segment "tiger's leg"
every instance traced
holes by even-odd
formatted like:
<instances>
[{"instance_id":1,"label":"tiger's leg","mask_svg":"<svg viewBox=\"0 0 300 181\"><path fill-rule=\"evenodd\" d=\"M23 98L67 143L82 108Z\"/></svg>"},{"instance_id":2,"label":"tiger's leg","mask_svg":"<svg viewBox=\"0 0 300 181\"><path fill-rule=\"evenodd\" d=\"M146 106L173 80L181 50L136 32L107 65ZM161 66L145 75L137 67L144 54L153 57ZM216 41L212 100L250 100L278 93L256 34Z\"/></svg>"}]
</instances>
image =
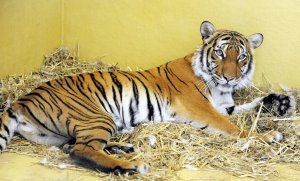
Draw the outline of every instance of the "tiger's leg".
<instances>
[{"instance_id":1,"label":"tiger's leg","mask_svg":"<svg viewBox=\"0 0 300 181\"><path fill-rule=\"evenodd\" d=\"M258 135L252 135L254 134L249 135L249 130L240 130L239 127L231 122L228 117L224 116L215 109L208 101L204 102L200 102L199 100L192 98L194 99L176 99L173 104L171 109L175 112L177 116L175 119L179 119L183 121L192 125L193 127L215 133L219 133L232 136L244 138L250 136L254 136L261 141L270 143L274 141L280 141L283 137L281 133L276 131L271 131L264 134Z\"/></svg>"},{"instance_id":2,"label":"tiger's leg","mask_svg":"<svg viewBox=\"0 0 300 181\"><path fill-rule=\"evenodd\" d=\"M82 164L89 167L106 172L114 172L115 174L124 173L145 173L147 170L146 166L142 163L138 161L130 161L118 159L111 155L107 154L104 150L108 143L111 137L113 132L106 127L100 122L97 124L77 125L74 130L75 134L75 138L76 140L73 146L70 147L68 151L71 157L72 158L78 161Z\"/></svg>"}]
</instances>

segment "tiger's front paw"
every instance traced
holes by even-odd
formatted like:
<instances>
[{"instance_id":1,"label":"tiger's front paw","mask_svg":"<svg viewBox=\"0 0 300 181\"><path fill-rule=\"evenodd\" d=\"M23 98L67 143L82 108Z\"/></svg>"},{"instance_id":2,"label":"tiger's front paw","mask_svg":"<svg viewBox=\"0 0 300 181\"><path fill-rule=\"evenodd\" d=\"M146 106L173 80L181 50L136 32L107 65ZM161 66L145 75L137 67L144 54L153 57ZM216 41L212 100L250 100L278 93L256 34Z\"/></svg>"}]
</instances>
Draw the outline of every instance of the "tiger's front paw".
<instances>
[{"instance_id":1,"label":"tiger's front paw","mask_svg":"<svg viewBox=\"0 0 300 181\"><path fill-rule=\"evenodd\" d=\"M264 103L262 110L264 112L269 112L275 115L276 116L289 116L292 114L296 107L296 102L293 96L289 96L281 94L277 94L273 93L263 98L263 105Z\"/></svg>"}]
</instances>

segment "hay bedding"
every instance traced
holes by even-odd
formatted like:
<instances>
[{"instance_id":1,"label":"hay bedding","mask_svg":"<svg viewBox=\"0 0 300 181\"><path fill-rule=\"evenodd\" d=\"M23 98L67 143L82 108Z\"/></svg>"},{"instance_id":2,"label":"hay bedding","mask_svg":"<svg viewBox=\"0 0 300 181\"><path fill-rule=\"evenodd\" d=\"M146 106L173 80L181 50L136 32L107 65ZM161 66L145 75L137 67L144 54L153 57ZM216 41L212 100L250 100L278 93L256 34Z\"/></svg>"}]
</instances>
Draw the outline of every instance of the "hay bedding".
<instances>
[{"instance_id":1,"label":"hay bedding","mask_svg":"<svg viewBox=\"0 0 300 181\"><path fill-rule=\"evenodd\" d=\"M69 157L56 147L50 147L46 145L41 145L29 142L19 137L14 137L11 143L8 147L5 152L10 152L28 155L40 158L42 164L50 167L80 170L90 174L95 174L106 180L117 179L128 180L132 179L143 180L165 180L176 179L177 171L183 168L195 170L205 167L217 169L229 172L236 176L243 177L251 177L261 179L266 179L277 175L274 163L300 163L300 155L299 151L300 141L299 106L291 119L286 119L275 122L274 117L266 113L255 114L251 113L232 116L231 120L243 128L246 127L250 128L257 120L257 124L253 129L258 132L263 132L271 129L278 130L284 133L285 139L281 142L271 146L260 143L250 138L246 139L237 139L219 135L209 134L186 125L182 125L170 123L154 124L151 123L138 126L133 133L118 135L113 138L115 140L133 143L139 151L135 154L121 155L122 158L131 159L141 159L150 166L150 172L144 175L138 174L130 176L126 175L118 176L93 171L77 166ZM105 71L119 69L114 65L108 65L104 64L100 61L93 63L82 63L65 48L59 48L49 56L45 56L42 67L37 71L24 75L9 76L1 80L0 90L1 90L0 108L3 109L8 106L20 96L29 92L41 82L67 75L85 72L90 72L98 70ZM260 90L254 87L236 94L240 103L246 103L258 96L265 95L271 91L270 83ZM300 93L299 89L288 92L293 94L299 103Z\"/></svg>"}]
</instances>

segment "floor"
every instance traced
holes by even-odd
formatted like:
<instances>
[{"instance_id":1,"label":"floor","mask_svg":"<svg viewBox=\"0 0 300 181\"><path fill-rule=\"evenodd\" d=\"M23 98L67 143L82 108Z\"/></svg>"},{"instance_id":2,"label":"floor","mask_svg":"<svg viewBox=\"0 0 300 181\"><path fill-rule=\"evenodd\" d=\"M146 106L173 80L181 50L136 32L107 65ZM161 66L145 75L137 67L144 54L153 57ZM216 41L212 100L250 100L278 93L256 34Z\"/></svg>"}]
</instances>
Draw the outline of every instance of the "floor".
<instances>
[{"instance_id":1,"label":"floor","mask_svg":"<svg viewBox=\"0 0 300 181\"><path fill-rule=\"evenodd\" d=\"M41 181L39 180L47 181L98 181L102 179L95 176L88 175L80 171L77 171L65 169L51 169L47 167L40 164L40 159L18 154L10 153L2 153L0 156L0 181ZM235 177L225 172L221 171L211 170L204 170L192 171L194 170L183 170L178 173L180 180L192 181L194 180L217 181L221 180L224 181L235 180L250 181L255 179L247 178L241 178ZM300 180L300 172L299 165L278 165L279 177L273 178L271 180L288 180L293 181Z\"/></svg>"}]
</instances>

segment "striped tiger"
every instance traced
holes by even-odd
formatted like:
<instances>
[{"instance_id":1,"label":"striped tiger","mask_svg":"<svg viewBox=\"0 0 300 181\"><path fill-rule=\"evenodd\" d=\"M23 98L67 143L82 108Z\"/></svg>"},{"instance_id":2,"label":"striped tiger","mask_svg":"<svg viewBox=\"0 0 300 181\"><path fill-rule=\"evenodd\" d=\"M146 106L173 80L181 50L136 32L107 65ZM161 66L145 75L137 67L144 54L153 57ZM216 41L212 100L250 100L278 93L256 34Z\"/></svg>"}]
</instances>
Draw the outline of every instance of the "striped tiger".
<instances>
[{"instance_id":1,"label":"striped tiger","mask_svg":"<svg viewBox=\"0 0 300 181\"><path fill-rule=\"evenodd\" d=\"M121 160L107 153L107 150L113 153L118 151L133 152L133 145L126 143L109 142L113 134L131 131L139 124L150 121L157 123L168 121L188 124L201 130L239 137L247 137L249 133L246 129L241 131L238 126L231 123L227 115L244 111L256 110L257 106L262 103L277 116L286 116L292 113L295 108L295 99L291 96L273 94L258 98L247 104L235 105L232 95L234 91L248 87L252 80L254 69L253 50L261 45L263 37L260 33L247 37L235 31L223 30L216 30L210 22L206 21L201 24L200 30L204 44L193 53L155 68L143 71L120 71L84 73L50 81L43 83L28 94L20 98L9 107L2 115L0 121L0 150L3 151L16 132L25 138L36 143L60 146L63 150L79 163L88 167L106 172L123 173L147 173L147 166L140 161ZM265 142L280 141L283 137L281 133L276 131L269 131L268 133L254 136L258 139Z\"/></svg>"}]
</instances>

